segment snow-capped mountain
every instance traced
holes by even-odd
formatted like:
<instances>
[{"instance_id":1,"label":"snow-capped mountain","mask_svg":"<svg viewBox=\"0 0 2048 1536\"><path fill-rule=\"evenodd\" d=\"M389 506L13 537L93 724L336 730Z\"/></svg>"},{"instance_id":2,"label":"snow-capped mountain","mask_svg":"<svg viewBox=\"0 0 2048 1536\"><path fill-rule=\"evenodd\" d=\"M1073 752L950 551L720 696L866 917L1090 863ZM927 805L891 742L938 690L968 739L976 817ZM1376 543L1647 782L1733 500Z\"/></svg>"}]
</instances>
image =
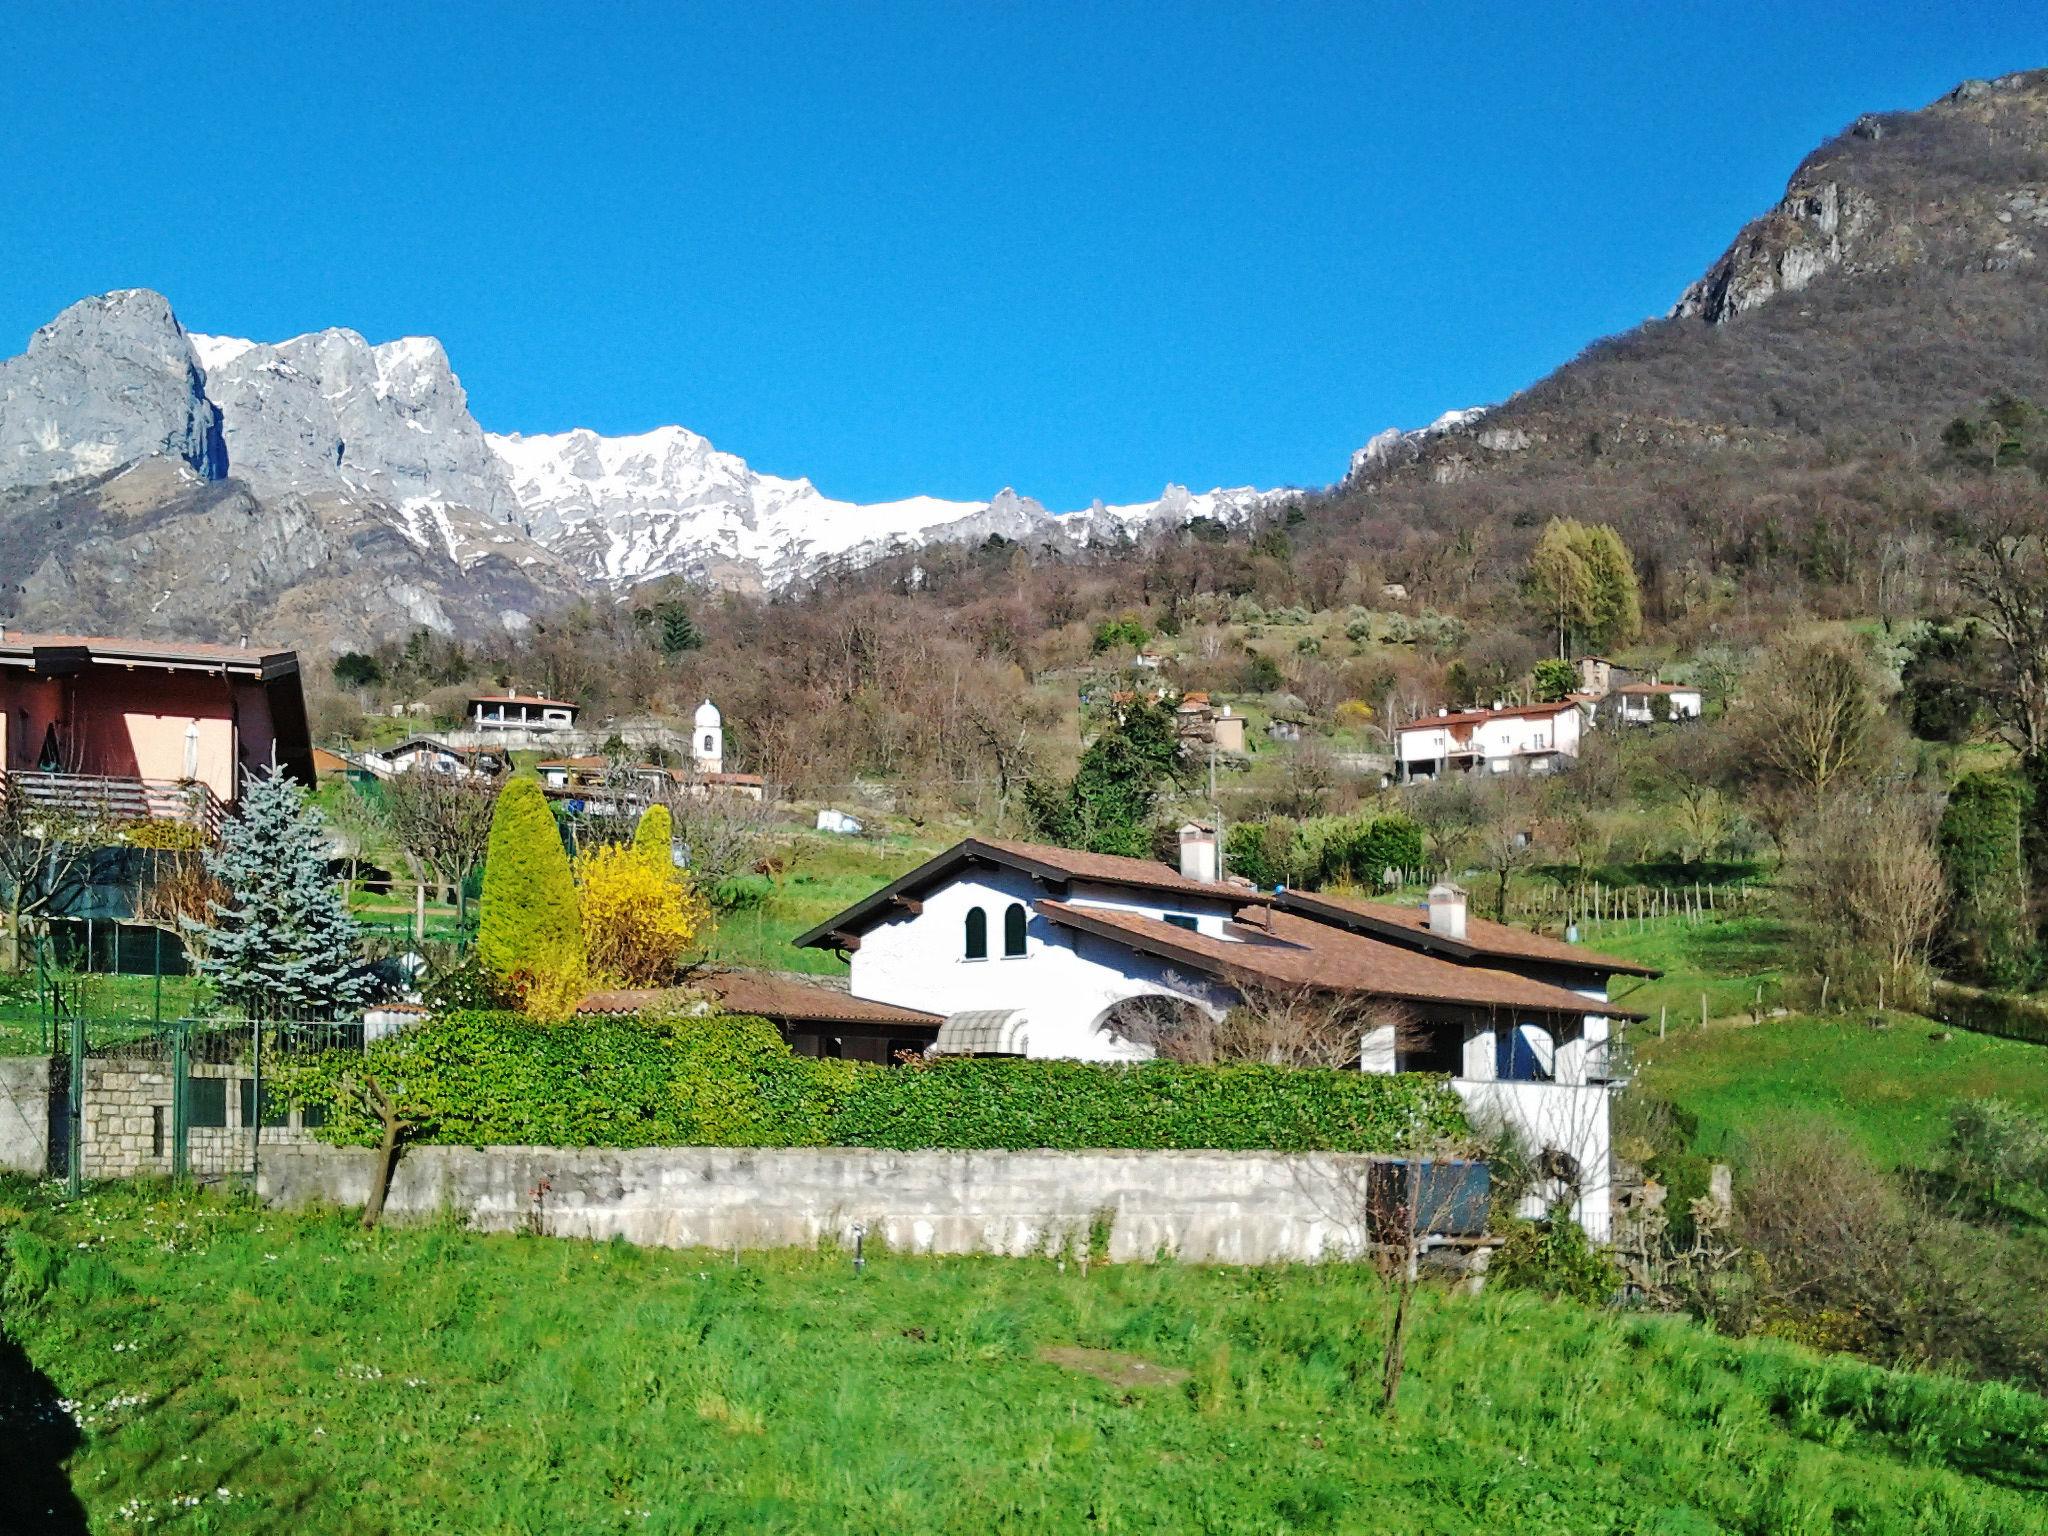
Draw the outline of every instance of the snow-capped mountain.
<instances>
[{"instance_id":1,"label":"snow-capped mountain","mask_svg":"<svg viewBox=\"0 0 2048 1536\"><path fill-rule=\"evenodd\" d=\"M502 543L508 530L529 538L590 581L618 589L669 575L770 591L829 569L856 567L900 550L1000 535L1024 542L1078 543L1202 515L1236 523L1273 497L1248 488L1193 495L1170 485L1157 501L1058 515L1007 489L984 503L920 496L867 505L830 498L809 481L763 474L680 425L612 438L584 429L556 434L487 434L478 426L440 342L415 336L373 346L354 331L334 329L271 344L203 334L189 338L224 424L228 465L260 489L380 497L398 509L407 537L458 560L479 543Z\"/></svg>"},{"instance_id":2,"label":"snow-capped mountain","mask_svg":"<svg viewBox=\"0 0 2048 1536\"><path fill-rule=\"evenodd\" d=\"M1088 542L1206 516L1234 524L1283 493L1221 489L1197 495L1171 485L1155 501L1058 515L1007 488L988 501L967 502L924 496L867 505L828 497L809 480L765 475L686 428L670 426L631 436L605 437L585 429L560 434L489 436L488 442L509 475L512 496L531 534L593 579L619 587L669 574L774 588L833 567L855 567L894 552L937 542L979 541L994 533L1021 542Z\"/></svg>"},{"instance_id":3,"label":"snow-capped mountain","mask_svg":"<svg viewBox=\"0 0 2048 1536\"><path fill-rule=\"evenodd\" d=\"M155 593L149 615L221 600L296 612L315 590L323 606L363 572L377 575L355 616L383 630L403 624L469 632L520 624L572 594L673 576L765 591L937 542L1005 537L1032 546L1078 546L1205 517L1236 524L1288 492L1167 487L1157 500L1057 513L1007 488L984 502L919 496L869 505L831 498L806 479L766 475L679 425L616 438L585 430L530 436L485 433L440 342L419 336L374 345L352 330L330 329L274 343L186 332L161 294L130 289L80 301L37 332L26 354L0 363L0 548L38 552L25 577L7 573L20 609L81 604L84 591L104 594L103 611L120 614L167 550L241 574L232 594ZM169 526L205 507L208 531L188 550ZM154 522L136 523L137 507L159 493L167 498Z\"/></svg>"}]
</instances>

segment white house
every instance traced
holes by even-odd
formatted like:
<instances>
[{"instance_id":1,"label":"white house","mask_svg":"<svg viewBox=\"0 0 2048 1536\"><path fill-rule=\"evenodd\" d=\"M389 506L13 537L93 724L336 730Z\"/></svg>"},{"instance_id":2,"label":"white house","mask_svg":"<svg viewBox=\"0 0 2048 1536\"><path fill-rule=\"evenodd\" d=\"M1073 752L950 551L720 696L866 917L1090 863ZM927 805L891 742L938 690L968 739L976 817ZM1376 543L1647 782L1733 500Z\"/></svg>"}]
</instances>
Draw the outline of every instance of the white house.
<instances>
[{"instance_id":1,"label":"white house","mask_svg":"<svg viewBox=\"0 0 2048 1536\"><path fill-rule=\"evenodd\" d=\"M539 696L509 692L505 694L472 697L469 702L471 723L475 730L503 730L541 732L572 729L580 707L574 703Z\"/></svg>"},{"instance_id":2,"label":"white house","mask_svg":"<svg viewBox=\"0 0 2048 1536\"><path fill-rule=\"evenodd\" d=\"M1652 724L1662 719L1676 722L1700 719L1704 698L1697 687L1651 682L1627 683L1613 688L1608 696L1610 706L1622 724Z\"/></svg>"},{"instance_id":3,"label":"white house","mask_svg":"<svg viewBox=\"0 0 2048 1536\"><path fill-rule=\"evenodd\" d=\"M1576 702L1565 700L1552 703L1506 706L1458 711L1443 709L1395 729L1396 778L1402 781L1439 777L1451 772L1550 772L1570 765L1579 755L1583 718Z\"/></svg>"},{"instance_id":4,"label":"white house","mask_svg":"<svg viewBox=\"0 0 2048 1536\"><path fill-rule=\"evenodd\" d=\"M1118 1032L1132 1007L1191 1008L1217 1017L1252 994L1331 995L1383 1001L1403 1017L1362 1037L1359 1064L1368 1071L1436 1070L1448 1074L1474 1117L1513 1124L1545 1159L1553 1197L1568 1191L1588 1232L1603 1239L1608 1229L1608 1020L1623 1015L1605 1001L1608 975L1641 968L1468 916L1463 892L1441 887L1427 911L1282 893L1276 896L1206 878L1199 830L1184 842L1193 872L1141 860L979 838L961 843L795 941L847 954L852 996L942 1017L933 1051L1117 1061L1144 1059L1151 1050Z\"/></svg>"}]
</instances>

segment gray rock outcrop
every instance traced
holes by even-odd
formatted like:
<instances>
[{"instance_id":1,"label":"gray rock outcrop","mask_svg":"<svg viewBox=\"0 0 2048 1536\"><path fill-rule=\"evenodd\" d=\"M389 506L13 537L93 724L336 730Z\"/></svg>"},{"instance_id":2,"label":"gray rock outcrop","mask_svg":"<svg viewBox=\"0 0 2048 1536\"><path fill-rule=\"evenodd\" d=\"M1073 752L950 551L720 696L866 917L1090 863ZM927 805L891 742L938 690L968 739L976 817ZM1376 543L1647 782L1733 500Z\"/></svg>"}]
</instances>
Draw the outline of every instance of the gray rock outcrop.
<instances>
[{"instance_id":1,"label":"gray rock outcrop","mask_svg":"<svg viewBox=\"0 0 2048 1536\"><path fill-rule=\"evenodd\" d=\"M96 476L141 459L164 456L184 464L203 480L220 480L229 468L220 411L206 393L204 378L189 339L162 295L137 289L109 293L74 304L34 333L24 354L0 362L0 486L33 486Z\"/></svg>"}]
</instances>

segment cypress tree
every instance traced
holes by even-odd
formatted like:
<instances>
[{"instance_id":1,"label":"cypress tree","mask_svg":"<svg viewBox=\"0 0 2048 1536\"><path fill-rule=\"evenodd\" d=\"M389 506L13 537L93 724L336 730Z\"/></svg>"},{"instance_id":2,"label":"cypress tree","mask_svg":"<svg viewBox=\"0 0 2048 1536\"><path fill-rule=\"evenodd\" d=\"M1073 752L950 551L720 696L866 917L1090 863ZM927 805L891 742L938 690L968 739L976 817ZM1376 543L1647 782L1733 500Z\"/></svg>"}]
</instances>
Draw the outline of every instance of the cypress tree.
<instances>
[{"instance_id":1,"label":"cypress tree","mask_svg":"<svg viewBox=\"0 0 2048 1536\"><path fill-rule=\"evenodd\" d=\"M324 1020L352 1014L374 1000L375 982L361 959L359 931L340 891L328 877L323 818L297 783L274 769L252 782L235 817L224 828L220 846L205 856L206 870L228 890L227 900L211 904L207 950L202 966L223 1001L251 1017Z\"/></svg>"},{"instance_id":2,"label":"cypress tree","mask_svg":"<svg viewBox=\"0 0 2048 1536\"><path fill-rule=\"evenodd\" d=\"M672 869L673 818L668 806L658 803L649 806L643 813L636 828L633 840L634 850L646 857L664 872Z\"/></svg>"},{"instance_id":3,"label":"cypress tree","mask_svg":"<svg viewBox=\"0 0 2048 1536\"><path fill-rule=\"evenodd\" d=\"M2027 892L2023 848L2029 797L2025 785L2006 775L1965 774L1953 786L1936 836L1951 901L1943 926L1942 946L1949 965L1971 979L1996 987L2024 986L2035 970L2036 956L2027 921Z\"/></svg>"},{"instance_id":4,"label":"cypress tree","mask_svg":"<svg viewBox=\"0 0 2048 1536\"><path fill-rule=\"evenodd\" d=\"M579 904L571 868L555 819L537 782L515 778L500 794L491 823L481 897L477 955L484 968L501 982L528 983L540 979L581 978L585 964Z\"/></svg>"}]
</instances>

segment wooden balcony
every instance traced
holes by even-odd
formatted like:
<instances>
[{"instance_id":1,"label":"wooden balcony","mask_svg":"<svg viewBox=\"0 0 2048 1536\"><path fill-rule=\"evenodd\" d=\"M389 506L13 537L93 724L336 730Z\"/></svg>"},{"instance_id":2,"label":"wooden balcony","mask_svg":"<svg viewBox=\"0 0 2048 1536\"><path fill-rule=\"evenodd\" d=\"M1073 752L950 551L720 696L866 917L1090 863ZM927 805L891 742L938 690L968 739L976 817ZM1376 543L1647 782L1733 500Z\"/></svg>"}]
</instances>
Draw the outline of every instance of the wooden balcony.
<instances>
[{"instance_id":1,"label":"wooden balcony","mask_svg":"<svg viewBox=\"0 0 2048 1536\"><path fill-rule=\"evenodd\" d=\"M98 827L145 822L174 822L198 827L209 840L218 837L227 807L203 781L172 781L40 771L16 771L0 776L0 785L8 796L20 796L28 807L47 813L56 822Z\"/></svg>"}]
</instances>

